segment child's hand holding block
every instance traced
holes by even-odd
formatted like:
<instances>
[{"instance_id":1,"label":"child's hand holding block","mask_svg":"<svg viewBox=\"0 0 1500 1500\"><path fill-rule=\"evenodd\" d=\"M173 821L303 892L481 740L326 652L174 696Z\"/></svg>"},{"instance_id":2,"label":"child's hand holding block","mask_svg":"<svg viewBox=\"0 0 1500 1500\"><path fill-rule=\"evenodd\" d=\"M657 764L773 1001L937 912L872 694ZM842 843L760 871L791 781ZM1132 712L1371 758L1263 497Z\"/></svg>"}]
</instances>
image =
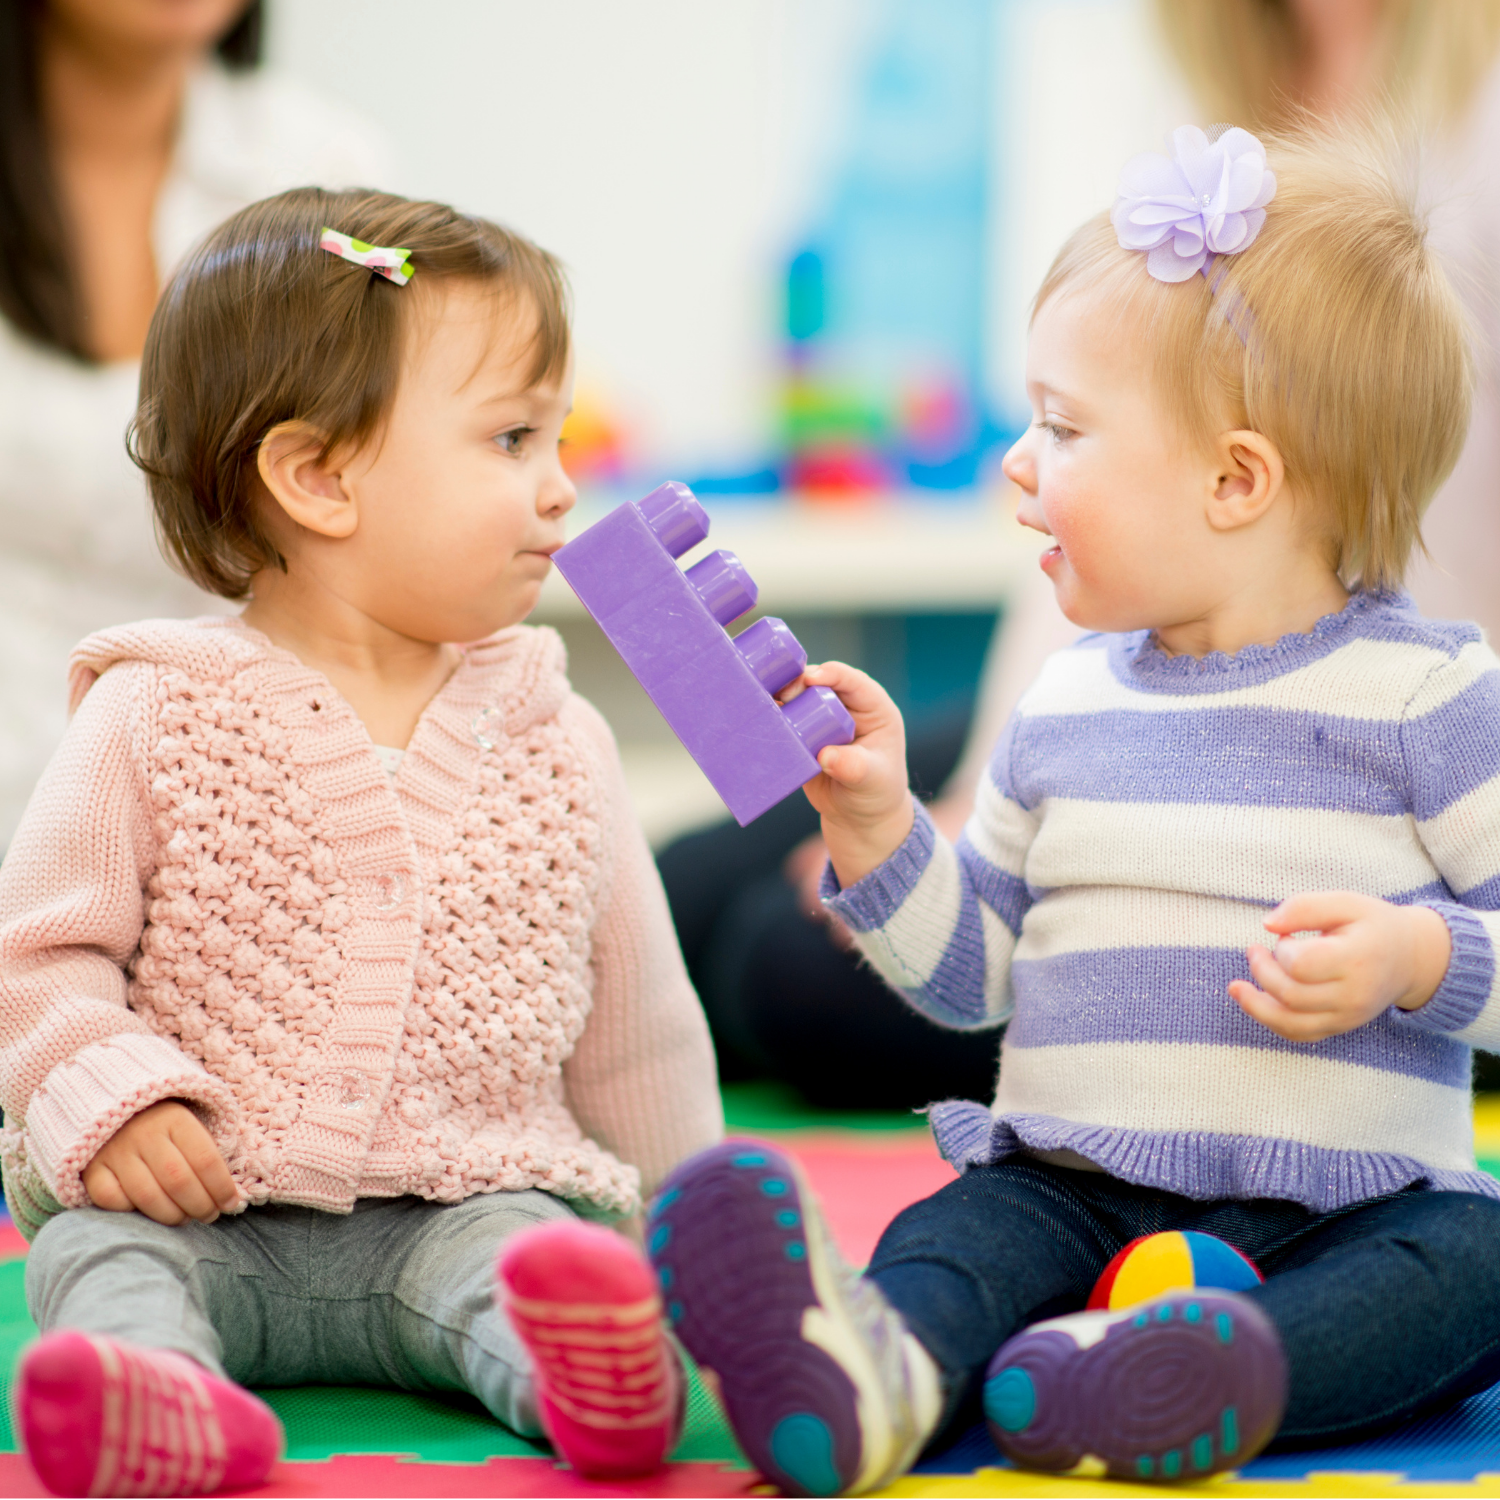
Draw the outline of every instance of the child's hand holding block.
<instances>
[{"instance_id":1,"label":"child's hand holding block","mask_svg":"<svg viewBox=\"0 0 1500 1500\"><path fill-rule=\"evenodd\" d=\"M708 536L709 517L685 485L668 481L639 502L622 504L555 554L554 562L740 824L747 824L819 773L817 753L828 744L848 744L856 734L853 720L829 688L809 688L783 705L773 696L796 681L806 664L806 653L781 619L763 618L732 641L724 628L753 607L759 592L738 558L728 551L714 551L684 571L675 561Z\"/></svg>"}]
</instances>

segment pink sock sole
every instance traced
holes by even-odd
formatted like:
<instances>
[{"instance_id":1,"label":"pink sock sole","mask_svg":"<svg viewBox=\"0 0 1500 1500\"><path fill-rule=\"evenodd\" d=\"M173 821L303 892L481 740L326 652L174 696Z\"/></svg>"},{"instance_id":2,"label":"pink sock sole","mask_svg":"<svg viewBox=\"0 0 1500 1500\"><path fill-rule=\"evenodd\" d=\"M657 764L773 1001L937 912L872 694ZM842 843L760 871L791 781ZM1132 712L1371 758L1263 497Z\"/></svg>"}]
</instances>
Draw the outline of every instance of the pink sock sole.
<instances>
[{"instance_id":1,"label":"pink sock sole","mask_svg":"<svg viewBox=\"0 0 1500 1500\"><path fill-rule=\"evenodd\" d=\"M49 1334L27 1349L19 1364L15 1405L23 1447L45 1486L61 1496L181 1496L206 1494L223 1487L246 1488L262 1482L282 1448L281 1424L268 1407L244 1390L212 1375L181 1354L139 1347L108 1338L67 1330Z\"/></svg>"},{"instance_id":2,"label":"pink sock sole","mask_svg":"<svg viewBox=\"0 0 1500 1500\"><path fill-rule=\"evenodd\" d=\"M663 1332L660 1296L645 1258L617 1233L596 1225L561 1220L515 1235L499 1256L497 1296L532 1356L543 1423L560 1454L581 1474L601 1478L648 1474L663 1465L680 1432L684 1389L676 1358Z\"/></svg>"}]
</instances>

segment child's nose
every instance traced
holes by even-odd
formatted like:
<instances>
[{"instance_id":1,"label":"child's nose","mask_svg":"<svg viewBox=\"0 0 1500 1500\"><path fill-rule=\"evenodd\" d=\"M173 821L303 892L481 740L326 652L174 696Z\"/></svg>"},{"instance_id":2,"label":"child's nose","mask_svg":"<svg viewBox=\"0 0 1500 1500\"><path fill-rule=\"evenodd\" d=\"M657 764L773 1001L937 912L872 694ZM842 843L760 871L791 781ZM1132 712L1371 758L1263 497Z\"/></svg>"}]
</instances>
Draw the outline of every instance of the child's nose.
<instances>
[{"instance_id":1,"label":"child's nose","mask_svg":"<svg viewBox=\"0 0 1500 1500\"><path fill-rule=\"evenodd\" d=\"M553 517L561 517L574 508L577 502L576 486L562 465L560 459L554 459L538 493L538 510L540 514Z\"/></svg>"},{"instance_id":2,"label":"child's nose","mask_svg":"<svg viewBox=\"0 0 1500 1500\"><path fill-rule=\"evenodd\" d=\"M1017 440L1008 451L1002 461L1002 471L1006 477L1030 494L1036 490L1035 465L1030 454L1027 442L1028 434Z\"/></svg>"}]
</instances>

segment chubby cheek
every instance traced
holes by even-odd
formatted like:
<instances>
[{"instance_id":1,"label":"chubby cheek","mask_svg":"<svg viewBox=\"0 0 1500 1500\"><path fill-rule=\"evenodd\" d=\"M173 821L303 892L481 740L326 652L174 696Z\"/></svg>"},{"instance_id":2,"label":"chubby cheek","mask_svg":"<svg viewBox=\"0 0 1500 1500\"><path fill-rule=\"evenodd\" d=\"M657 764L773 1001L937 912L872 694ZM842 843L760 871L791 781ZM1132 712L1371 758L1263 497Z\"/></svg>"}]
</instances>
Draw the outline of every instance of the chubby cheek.
<instances>
[{"instance_id":1,"label":"chubby cheek","mask_svg":"<svg viewBox=\"0 0 1500 1500\"><path fill-rule=\"evenodd\" d=\"M1048 526L1062 552L1062 560L1047 569L1057 590L1059 604L1074 622L1087 628L1108 629L1127 628L1137 611L1148 542L1107 494L1064 489L1049 497L1046 512Z\"/></svg>"},{"instance_id":2,"label":"chubby cheek","mask_svg":"<svg viewBox=\"0 0 1500 1500\"><path fill-rule=\"evenodd\" d=\"M1108 506L1099 504L1086 490L1063 483L1055 487L1046 495L1045 514L1048 526L1070 569L1082 581L1090 579L1108 555L1114 540Z\"/></svg>"}]
</instances>

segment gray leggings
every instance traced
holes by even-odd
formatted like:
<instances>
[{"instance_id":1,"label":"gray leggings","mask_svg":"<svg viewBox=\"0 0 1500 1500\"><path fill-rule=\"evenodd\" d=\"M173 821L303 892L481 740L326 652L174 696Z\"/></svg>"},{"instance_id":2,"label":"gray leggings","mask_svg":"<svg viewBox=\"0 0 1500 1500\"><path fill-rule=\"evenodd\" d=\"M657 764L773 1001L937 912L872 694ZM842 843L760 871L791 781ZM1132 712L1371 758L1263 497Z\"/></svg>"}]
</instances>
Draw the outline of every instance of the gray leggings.
<instances>
[{"instance_id":1,"label":"gray leggings","mask_svg":"<svg viewBox=\"0 0 1500 1500\"><path fill-rule=\"evenodd\" d=\"M245 1385L345 1384L470 1392L509 1428L528 1437L541 1433L528 1356L493 1297L495 1257L501 1242L528 1225L572 1215L566 1204L545 1192L529 1191L476 1195L457 1205L439 1205L415 1198L359 1199L352 1214L338 1215L302 1207L266 1205L204 1225L162 1226L142 1215L87 1208L63 1212L43 1226L27 1259L26 1290L30 1312L43 1332L71 1327L186 1354L213 1372Z\"/></svg>"}]
</instances>

